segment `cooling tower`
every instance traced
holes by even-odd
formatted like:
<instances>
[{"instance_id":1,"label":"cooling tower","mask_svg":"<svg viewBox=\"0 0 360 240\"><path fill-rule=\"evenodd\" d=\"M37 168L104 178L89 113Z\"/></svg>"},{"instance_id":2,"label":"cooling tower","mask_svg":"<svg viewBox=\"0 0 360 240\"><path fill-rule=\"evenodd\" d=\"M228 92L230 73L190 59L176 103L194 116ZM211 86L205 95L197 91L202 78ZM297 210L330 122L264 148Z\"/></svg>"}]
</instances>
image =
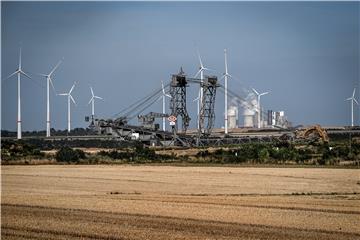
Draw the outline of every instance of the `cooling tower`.
<instances>
[{"instance_id":1,"label":"cooling tower","mask_svg":"<svg viewBox=\"0 0 360 240\"><path fill-rule=\"evenodd\" d=\"M255 112L252 110L248 109L244 109L244 127L254 127L254 122Z\"/></svg>"},{"instance_id":2,"label":"cooling tower","mask_svg":"<svg viewBox=\"0 0 360 240\"><path fill-rule=\"evenodd\" d=\"M231 106L228 110L228 125L230 129L233 128L237 128L238 126L238 107L236 106Z\"/></svg>"}]
</instances>

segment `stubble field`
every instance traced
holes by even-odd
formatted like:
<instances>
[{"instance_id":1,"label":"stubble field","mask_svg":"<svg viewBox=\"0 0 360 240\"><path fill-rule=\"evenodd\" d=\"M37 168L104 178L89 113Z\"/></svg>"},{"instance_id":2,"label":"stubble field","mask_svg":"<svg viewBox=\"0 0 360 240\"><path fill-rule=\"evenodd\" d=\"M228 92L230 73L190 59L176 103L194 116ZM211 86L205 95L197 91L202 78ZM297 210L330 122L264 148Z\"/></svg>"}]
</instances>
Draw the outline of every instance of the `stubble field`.
<instances>
[{"instance_id":1,"label":"stubble field","mask_svg":"<svg viewBox=\"0 0 360 240\"><path fill-rule=\"evenodd\" d=\"M195 167L155 166L95 166L54 165L50 166L2 166L1 219L1 239L360 239L360 172L356 169L276 168Z\"/></svg>"}]
</instances>

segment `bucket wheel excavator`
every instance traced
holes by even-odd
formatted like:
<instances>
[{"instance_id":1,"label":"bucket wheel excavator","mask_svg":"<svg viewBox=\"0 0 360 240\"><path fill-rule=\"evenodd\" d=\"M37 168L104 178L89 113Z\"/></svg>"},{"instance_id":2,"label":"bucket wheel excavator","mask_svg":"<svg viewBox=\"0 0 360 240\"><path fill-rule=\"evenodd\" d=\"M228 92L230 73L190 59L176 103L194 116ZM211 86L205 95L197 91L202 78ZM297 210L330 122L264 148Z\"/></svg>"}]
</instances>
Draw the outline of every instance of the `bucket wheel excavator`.
<instances>
[{"instance_id":1,"label":"bucket wheel excavator","mask_svg":"<svg viewBox=\"0 0 360 240\"><path fill-rule=\"evenodd\" d=\"M298 139L309 140L311 141L315 140L319 140L325 143L327 143L329 142L329 138L327 133L325 129L321 128L321 126L319 125L313 125L315 126L311 126L297 132L296 134L296 138Z\"/></svg>"}]
</instances>

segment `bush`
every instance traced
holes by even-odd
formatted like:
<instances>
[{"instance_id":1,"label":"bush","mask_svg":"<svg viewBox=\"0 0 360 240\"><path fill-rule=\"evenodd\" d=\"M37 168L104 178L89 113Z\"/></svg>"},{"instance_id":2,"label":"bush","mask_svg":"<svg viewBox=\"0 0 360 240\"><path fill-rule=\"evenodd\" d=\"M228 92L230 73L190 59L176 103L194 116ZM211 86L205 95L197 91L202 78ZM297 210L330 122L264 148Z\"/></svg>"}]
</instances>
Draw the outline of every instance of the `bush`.
<instances>
[{"instance_id":1,"label":"bush","mask_svg":"<svg viewBox=\"0 0 360 240\"><path fill-rule=\"evenodd\" d=\"M295 158L296 162L296 163L301 164L299 163L303 164L308 160L312 158L312 156L313 152L309 149L298 149L297 151L296 160Z\"/></svg>"},{"instance_id":2,"label":"bush","mask_svg":"<svg viewBox=\"0 0 360 240\"><path fill-rule=\"evenodd\" d=\"M157 156L154 149L151 149L143 146L143 145L139 145L135 147L135 152L134 150L135 156L135 158L139 160L156 160L157 158Z\"/></svg>"},{"instance_id":3,"label":"bush","mask_svg":"<svg viewBox=\"0 0 360 240\"><path fill-rule=\"evenodd\" d=\"M196 157L200 158L204 158L210 156L210 154L208 150L203 150L205 151L199 151L196 155Z\"/></svg>"},{"instance_id":4,"label":"bush","mask_svg":"<svg viewBox=\"0 0 360 240\"><path fill-rule=\"evenodd\" d=\"M107 156L111 158L112 159L133 159L133 153L128 151L121 151L113 150L111 151L100 151L98 154L101 156Z\"/></svg>"},{"instance_id":5,"label":"bush","mask_svg":"<svg viewBox=\"0 0 360 240\"><path fill-rule=\"evenodd\" d=\"M79 162L80 159L84 159L86 158L85 153L81 150L78 149L74 150L72 148L68 147L63 147L58 151L57 152L55 157L57 161L62 162L69 162L67 163L74 162Z\"/></svg>"},{"instance_id":6,"label":"bush","mask_svg":"<svg viewBox=\"0 0 360 240\"><path fill-rule=\"evenodd\" d=\"M259 154L259 159L261 163L264 163L269 157L270 156L269 151L265 148L264 148L260 150L258 156Z\"/></svg>"},{"instance_id":7,"label":"bush","mask_svg":"<svg viewBox=\"0 0 360 240\"><path fill-rule=\"evenodd\" d=\"M114 160L124 160L128 162L146 162L150 161L153 162L157 162L165 160L172 160L176 158L175 154L169 155L156 154L155 150L150 148L144 147L142 145L138 145L133 149L127 149L123 151L114 150L110 151L101 151L97 154L103 157L108 157Z\"/></svg>"},{"instance_id":8,"label":"bush","mask_svg":"<svg viewBox=\"0 0 360 240\"><path fill-rule=\"evenodd\" d=\"M39 151L41 150L35 146L31 144L29 144L21 140L17 141L14 141L10 140L8 141L1 141L1 154L3 159L6 160L13 160L26 157L32 157L41 158L45 156L44 152Z\"/></svg>"}]
</instances>

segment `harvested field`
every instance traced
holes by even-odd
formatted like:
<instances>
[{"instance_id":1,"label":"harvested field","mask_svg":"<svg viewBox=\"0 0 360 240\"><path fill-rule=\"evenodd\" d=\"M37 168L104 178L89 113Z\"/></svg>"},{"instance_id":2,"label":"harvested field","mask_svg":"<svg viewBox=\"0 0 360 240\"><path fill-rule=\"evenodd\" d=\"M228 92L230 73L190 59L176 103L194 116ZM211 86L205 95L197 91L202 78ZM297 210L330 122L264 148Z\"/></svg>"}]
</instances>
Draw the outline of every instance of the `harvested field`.
<instances>
[{"instance_id":1,"label":"harvested field","mask_svg":"<svg viewBox=\"0 0 360 240\"><path fill-rule=\"evenodd\" d=\"M355 169L267 168L201 167L147 166L98 166L51 165L47 166L2 166L2 219L1 223L2 239L360 239L360 171Z\"/></svg>"}]
</instances>

